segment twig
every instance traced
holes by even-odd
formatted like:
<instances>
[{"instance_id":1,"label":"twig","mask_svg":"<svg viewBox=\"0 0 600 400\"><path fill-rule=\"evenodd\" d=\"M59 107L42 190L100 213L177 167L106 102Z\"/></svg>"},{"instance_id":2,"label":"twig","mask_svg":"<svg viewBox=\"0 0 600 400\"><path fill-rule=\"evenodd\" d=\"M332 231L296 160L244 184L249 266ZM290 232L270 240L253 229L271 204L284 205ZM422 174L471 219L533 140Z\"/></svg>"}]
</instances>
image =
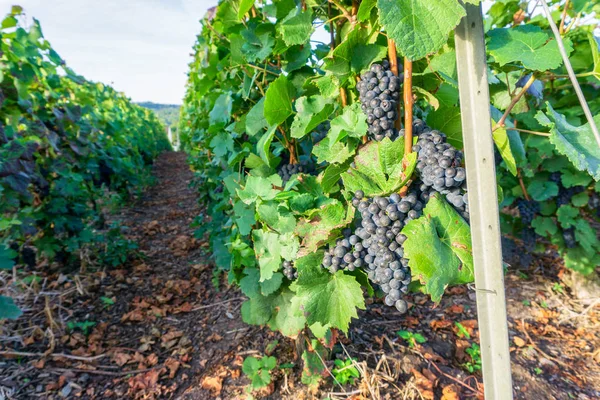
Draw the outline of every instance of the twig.
<instances>
[{"instance_id":1,"label":"twig","mask_svg":"<svg viewBox=\"0 0 600 400\"><path fill-rule=\"evenodd\" d=\"M534 82L535 78L534 74L531 74L530 78L524 86L523 86L521 91L513 97L509 105L500 119L497 124L497 128L500 127L504 127L506 119L516 104Z\"/></svg>"},{"instance_id":2,"label":"twig","mask_svg":"<svg viewBox=\"0 0 600 400\"><path fill-rule=\"evenodd\" d=\"M594 135L599 148L600 146L600 134L594 120L589 107L583 94L572 67L567 54L559 31L551 15L550 10L545 0L541 2L541 4L545 11L547 19L555 36L560 53L568 73L570 79L576 92L578 98L587 120Z\"/></svg>"},{"instance_id":3,"label":"twig","mask_svg":"<svg viewBox=\"0 0 600 400\"><path fill-rule=\"evenodd\" d=\"M567 14L568 9L570 1L571 0L566 0L563 11L559 28L559 31L561 35L565 33L564 26L565 21Z\"/></svg>"},{"instance_id":4,"label":"twig","mask_svg":"<svg viewBox=\"0 0 600 400\"><path fill-rule=\"evenodd\" d=\"M97 360L103 358L107 356L107 354L103 354L95 356L86 357L82 356L78 356L61 353L53 353L47 355L43 353L24 352L6 351L0 351L0 356L6 356L29 357L38 357L42 358L46 357L59 358L63 358L75 360L80 361L84 361L88 362Z\"/></svg>"},{"instance_id":5,"label":"twig","mask_svg":"<svg viewBox=\"0 0 600 400\"><path fill-rule=\"evenodd\" d=\"M519 167L517 170L517 177L524 196L527 201L530 201L530 197L524 184L524 182L522 178L521 170Z\"/></svg>"},{"instance_id":6,"label":"twig","mask_svg":"<svg viewBox=\"0 0 600 400\"><path fill-rule=\"evenodd\" d=\"M232 299L231 299L215 303L207 305L199 306L193 308L192 311L197 311L203 309L209 308L224 304L235 301L240 300L246 299L246 297L237 297Z\"/></svg>"},{"instance_id":7,"label":"twig","mask_svg":"<svg viewBox=\"0 0 600 400\"><path fill-rule=\"evenodd\" d=\"M396 47L395 40L388 38L388 57L390 64L390 68L392 72L393 72L395 76L399 76L398 60ZM402 103L398 102L397 114L397 118L395 122L395 128L400 131L401 128L401 119L400 119Z\"/></svg>"},{"instance_id":8,"label":"twig","mask_svg":"<svg viewBox=\"0 0 600 400\"><path fill-rule=\"evenodd\" d=\"M550 133L534 131L524 129L516 128L508 128L507 126L506 130L512 130L520 132L532 134L540 136L549 137L550 135Z\"/></svg>"},{"instance_id":9,"label":"twig","mask_svg":"<svg viewBox=\"0 0 600 400\"><path fill-rule=\"evenodd\" d=\"M347 20L353 24L354 24L354 20L352 16L338 1L334 0L329 0L329 2L334 4L342 13Z\"/></svg>"},{"instance_id":10,"label":"twig","mask_svg":"<svg viewBox=\"0 0 600 400\"><path fill-rule=\"evenodd\" d=\"M95 374L109 376L120 376L133 375L147 372L155 370L164 368L164 366L160 365L162 366L157 366L152 368L130 371L112 372L108 371L94 370L83 369L61 368L55 368L47 369L47 371L65 372L73 372L82 373Z\"/></svg>"}]
</instances>

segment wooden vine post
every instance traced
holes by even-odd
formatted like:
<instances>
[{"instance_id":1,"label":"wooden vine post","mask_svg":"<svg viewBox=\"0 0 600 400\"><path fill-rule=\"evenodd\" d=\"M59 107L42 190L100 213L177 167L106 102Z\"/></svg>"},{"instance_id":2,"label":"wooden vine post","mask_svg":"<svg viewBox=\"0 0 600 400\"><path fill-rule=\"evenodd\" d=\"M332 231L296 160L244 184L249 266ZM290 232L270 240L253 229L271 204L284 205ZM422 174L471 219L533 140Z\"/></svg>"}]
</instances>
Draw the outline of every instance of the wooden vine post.
<instances>
[{"instance_id":1,"label":"wooden vine post","mask_svg":"<svg viewBox=\"0 0 600 400\"><path fill-rule=\"evenodd\" d=\"M480 334L483 379L486 399L494 400L503 399L511 400L513 396L505 298L504 277L502 258L496 176L491 125L490 103L482 12L481 5L465 4L466 13L455 32L455 40L463 138L467 178L469 189L469 207L478 319Z\"/></svg>"}]
</instances>

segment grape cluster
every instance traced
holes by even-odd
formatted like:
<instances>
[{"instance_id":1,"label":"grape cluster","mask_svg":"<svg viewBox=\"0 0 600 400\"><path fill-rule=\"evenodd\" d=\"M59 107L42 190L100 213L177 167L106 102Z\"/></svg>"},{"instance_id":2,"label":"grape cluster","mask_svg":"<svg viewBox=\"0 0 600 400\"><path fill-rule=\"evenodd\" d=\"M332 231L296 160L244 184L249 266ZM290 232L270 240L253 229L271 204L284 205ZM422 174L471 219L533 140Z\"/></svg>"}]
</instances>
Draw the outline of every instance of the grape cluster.
<instances>
[{"instance_id":1,"label":"grape cluster","mask_svg":"<svg viewBox=\"0 0 600 400\"><path fill-rule=\"evenodd\" d=\"M400 87L402 78L394 75L390 68L390 64L388 60L383 60L381 64L373 64L369 70L361 75L361 78L356 87L359 92L359 97L363 111L367 116L369 139L380 141L387 137L393 139L397 137L398 133L394 126L395 121L398 117L398 103L400 96Z\"/></svg>"},{"instance_id":2,"label":"grape cluster","mask_svg":"<svg viewBox=\"0 0 600 400\"><path fill-rule=\"evenodd\" d=\"M575 231L574 227L572 227L567 229L563 229L562 233L565 245L565 247L569 248L573 248L577 246L577 244L575 236Z\"/></svg>"},{"instance_id":3,"label":"grape cluster","mask_svg":"<svg viewBox=\"0 0 600 400\"><path fill-rule=\"evenodd\" d=\"M577 186L566 188L560 185L558 194L556 199L556 203L557 207L561 207L563 205L571 204L571 200L573 196L584 191L586 189L582 186Z\"/></svg>"},{"instance_id":4,"label":"grape cluster","mask_svg":"<svg viewBox=\"0 0 600 400\"><path fill-rule=\"evenodd\" d=\"M314 164L309 160L304 160L300 162L295 164L285 164L282 166L280 166L277 172L281 178L284 185L290 180L293 175L301 173L306 173L310 174L314 173Z\"/></svg>"},{"instance_id":5,"label":"grape cluster","mask_svg":"<svg viewBox=\"0 0 600 400\"><path fill-rule=\"evenodd\" d=\"M291 261L284 260L283 263L283 272L284 276L290 280L295 280L298 276L298 272L294 269L293 264Z\"/></svg>"},{"instance_id":6,"label":"grape cluster","mask_svg":"<svg viewBox=\"0 0 600 400\"><path fill-rule=\"evenodd\" d=\"M432 193L425 188L430 187L436 191L445 195L446 199L465 219L469 220L468 199L466 191L466 170L461 165L463 154L446 141L446 135L436 130L431 130L420 120L415 120L413 124L413 132L418 135L418 142L412 149L418 153L417 170L422 181L420 193Z\"/></svg>"},{"instance_id":7,"label":"grape cluster","mask_svg":"<svg viewBox=\"0 0 600 400\"><path fill-rule=\"evenodd\" d=\"M363 267L367 253L362 243L360 238L349 229L345 229L343 232L343 238L337 240L334 246L330 246L325 254L321 265L326 268L332 273L334 273L341 269L353 271L357 268Z\"/></svg>"},{"instance_id":8,"label":"grape cluster","mask_svg":"<svg viewBox=\"0 0 600 400\"><path fill-rule=\"evenodd\" d=\"M317 126L313 132L312 131L312 136L313 144L316 144L323 140L327 135L330 129L330 121L325 121Z\"/></svg>"},{"instance_id":9,"label":"grape cluster","mask_svg":"<svg viewBox=\"0 0 600 400\"><path fill-rule=\"evenodd\" d=\"M540 212L540 206L538 202L531 200L519 199L517 202L517 207L523 223L524 225L529 226L535 217L536 214Z\"/></svg>"}]
</instances>

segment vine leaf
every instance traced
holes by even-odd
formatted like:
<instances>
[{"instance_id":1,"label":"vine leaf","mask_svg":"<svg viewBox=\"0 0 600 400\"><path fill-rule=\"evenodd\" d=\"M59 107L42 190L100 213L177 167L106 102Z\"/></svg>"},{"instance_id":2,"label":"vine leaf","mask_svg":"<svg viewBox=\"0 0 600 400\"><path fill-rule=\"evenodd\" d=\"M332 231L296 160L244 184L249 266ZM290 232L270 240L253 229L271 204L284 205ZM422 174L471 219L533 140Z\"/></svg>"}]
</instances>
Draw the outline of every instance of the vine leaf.
<instances>
[{"instance_id":1,"label":"vine leaf","mask_svg":"<svg viewBox=\"0 0 600 400\"><path fill-rule=\"evenodd\" d=\"M531 70L544 71L558 68L562 63L562 59L556 41L538 27L533 25L521 25L511 28L500 28L489 31L488 34L489 39L487 47L489 52L500 66L510 63L519 62L526 68ZM565 49L568 55L572 50L572 42L568 39L564 39Z\"/></svg>"},{"instance_id":2,"label":"vine leaf","mask_svg":"<svg viewBox=\"0 0 600 400\"><path fill-rule=\"evenodd\" d=\"M349 324L352 318L359 318L356 309L365 309L364 298L360 283L352 276L344 274L341 270L333 274L315 265L311 268L306 268L290 288L297 293L293 303L302 310L309 324L319 323L337 328L344 332L348 331Z\"/></svg>"},{"instance_id":3,"label":"vine leaf","mask_svg":"<svg viewBox=\"0 0 600 400\"><path fill-rule=\"evenodd\" d=\"M281 186L282 182L280 177L277 175L273 175L267 178L249 175L246 181L244 188L236 190L239 197L245 204L251 204L258 199L266 200L270 200L275 198L279 191L273 188L273 186Z\"/></svg>"},{"instance_id":4,"label":"vine leaf","mask_svg":"<svg viewBox=\"0 0 600 400\"><path fill-rule=\"evenodd\" d=\"M23 312L17 307L12 298L5 296L0 296L0 319L6 318L9 319L17 319Z\"/></svg>"},{"instance_id":5,"label":"vine leaf","mask_svg":"<svg viewBox=\"0 0 600 400\"><path fill-rule=\"evenodd\" d=\"M241 201L236 201L233 208L234 213L234 217L233 217L241 235L247 235L250 233L255 222L255 209L253 206L249 206L245 204Z\"/></svg>"},{"instance_id":6,"label":"vine leaf","mask_svg":"<svg viewBox=\"0 0 600 400\"><path fill-rule=\"evenodd\" d=\"M288 118L293 112L292 103L292 99L295 93L295 89L292 83L288 81L287 76L282 75L270 84L265 94L264 111L264 116L267 122L271 126L278 126Z\"/></svg>"},{"instance_id":7,"label":"vine leaf","mask_svg":"<svg viewBox=\"0 0 600 400\"><path fill-rule=\"evenodd\" d=\"M589 123L576 127L567 122L565 116L555 111L549 103L547 103L547 112L543 114L540 110L536 116L537 120L543 125L550 128L550 135L549 139L559 153L565 155L577 170L588 172L596 181L600 181L600 149L597 144ZM600 114L593 118L597 125L600 125Z\"/></svg>"},{"instance_id":8,"label":"vine leaf","mask_svg":"<svg viewBox=\"0 0 600 400\"><path fill-rule=\"evenodd\" d=\"M395 40L397 46L402 54L412 60L420 59L439 50L447 41L450 33L458 24L465 13L464 8L455 0L414 0L410 1L400 0L378 0L377 4L379 11L379 19L389 37Z\"/></svg>"},{"instance_id":9,"label":"vine leaf","mask_svg":"<svg viewBox=\"0 0 600 400\"><path fill-rule=\"evenodd\" d=\"M326 162L342 164L353 155L356 147L356 143L347 143L337 142L330 145L330 138L327 136L316 145L313 148L313 153L317 158L318 163Z\"/></svg>"},{"instance_id":10,"label":"vine leaf","mask_svg":"<svg viewBox=\"0 0 600 400\"><path fill-rule=\"evenodd\" d=\"M516 162L511 150L510 143L507 131L504 127L494 127L495 123L492 119L492 134L494 142L496 146L506 164L509 171L515 176L517 175L517 167Z\"/></svg>"},{"instance_id":11,"label":"vine leaf","mask_svg":"<svg viewBox=\"0 0 600 400\"><path fill-rule=\"evenodd\" d=\"M291 128L291 136L294 138L302 138L314 129L322 122L326 120L329 115L333 112L334 106L331 100L319 95L316 95L308 97L303 96L297 99L295 103L297 113L294 118Z\"/></svg>"},{"instance_id":12,"label":"vine leaf","mask_svg":"<svg viewBox=\"0 0 600 400\"><path fill-rule=\"evenodd\" d=\"M474 278L471 237L469 225L456 212L437 192L429 201L420 218L409 222L401 232L407 236L404 246L405 255L409 262L413 277L419 280L424 286L425 292L431 295L432 302L439 302L446 287L452 285L472 282Z\"/></svg>"},{"instance_id":13,"label":"vine leaf","mask_svg":"<svg viewBox=\"0 0 600 400\"><path fill-rule=\"evenodd\" d=\"M373 8L377 5L377 0L363 0L360 4L357 14L357 18L358 22L363 22L369 19L370 16Z\"/></svg>"},{"instance_id":14,"label":"vine leaf","mask_svg":"<svg viewBox=\"0 0 600 400\"><path fill-rule=\"evenodd\" d=\"M440 131L446 134L448 143L459 149L463 148L462 135L462 130L461 113L459 107L441 105L437 110L432 110L427 117L427 124L432 128Z\"/></svg>"},{"instance_id":15,"label":"vine leaf","mask_svg":"<svg viewBox=\"0 0 600 400\"><path fill-rule=\"evenodd\" d=\"M404 138L399 138L393 142L388 138L378 142L374 141L370 142L360 150L354 161L356 167L352 168L341 174L346 189L351 192L359 190L363 190L366 196L387 195L400 189L405 184L412 174L416 165L416 153L412 153L407 157L408 161L408 166L406 170L403 170L401 161L404 153Z\"/></svg>"},{"instance_id":16,"label":"vine leaf","mask_svg":"<svg viewBox=\"0 0 600 400\"><path fill-rule=\"evenodd\" d=\"M296 16L296 10L292 10L286 18L282 20L279 26L280 34L287 46L304 45L310 38L314 30L312 23L312 13L308 11L298 13Z\"/></svg>"},{"instance_id":17,"label":"vine leaf","mask_svg":"<svg viewBox=\"0 0 600 400\"><path fill-rule=\"evenodd\" d=\"M238 11L238 19L241 21L244 17L247 12L251 9L254 4L254 0L241 0L240 3Z\"/></svg>"},{"instance_id":18,"label":"vine leaf","mask_svg":"<svg viewBox=\"0 0 600 400\"><path fill-rule=\"evenodd\" d=\"M15 264L15 258L18 254L13 250L4 245L0 245L0 270L4 269L5 270L11 270Z\"/></svg>"},{"instance_id":19,"label":"vine leaf","mask_svg":"<svg viewBox=\"0 0 600 400\"><path fill-rule=\"evenodd\" d=\"M274 300L272 304L274 310L271 318L268 323L269 327L273 330L279 330L284 336L295 338L305 326L306 322L306 318L293 303L295 297L294 293L288 290L283 290Z\"/></svg>"},{"instance_id":20,"label":"vine leaf","mask_svg":"<svg viewBox=\"0 0 600 400\"><path fill-rule=\"evenodd\" d=\"M212 110L209 115L209 120L211 124L225 124L229 122L231 114L232 106L232 98L230 93L224 93L219 96L216 101Z\"/></svg>"},{"instance_id":21,"label":"vine leaf","mask_svg":"<svg viewBox=\"0 0 600 400\"><path fill-rule=\"evenodd\" d=\"M258 260L260 268L260 283L272 278L274 273L280 269L282 258L290 260L295 258L298 248L298 239L291 234L280 235L273 232L258 230L254 230L252 234L256 256Z\"/></svg>"},{"instance_id":22,"label":"vine leaf","mask_svg":"<svg viewBox=\"0 0 600 400\"><path fill-rule=\"evenodd\" d=\"M322 245L328 241L336 229L346 226L352 221L354 214L354 208L350 207L346 208L341 202L332 199L329 203L322 206L311 213L305 218L299 220L295 232L299 237L303 238L300 250L297 257L301 257L316 251L318 247Z\"/></svg>"},{"instance_id":23,"label":"vine leaf","mask_svg":"<svg viewBox=\"0 0 600 400\"><path fill-rule=\"evenodd\" d=\"M253 136L261 130L268 127L269 125L266 120L264 114L264 105L265 99L263 96L252 108L248 113L246 117L246 133L251 136Z\"/></svg>"},{"instance_id":24,"label":"vine leaf","mask_svg":"<svg viewBox=\"0 0 600 400\"><path fill-rule=\"evenodd\" d=\"M331 128L328 134L330 147L335 143L347 136L360 138L367 133L368 126L366 120L366 116L362 110L359 103L355 103L346 107L345 107L341 115L338 116L331 121Z\"/></svg>"}]
</instances>

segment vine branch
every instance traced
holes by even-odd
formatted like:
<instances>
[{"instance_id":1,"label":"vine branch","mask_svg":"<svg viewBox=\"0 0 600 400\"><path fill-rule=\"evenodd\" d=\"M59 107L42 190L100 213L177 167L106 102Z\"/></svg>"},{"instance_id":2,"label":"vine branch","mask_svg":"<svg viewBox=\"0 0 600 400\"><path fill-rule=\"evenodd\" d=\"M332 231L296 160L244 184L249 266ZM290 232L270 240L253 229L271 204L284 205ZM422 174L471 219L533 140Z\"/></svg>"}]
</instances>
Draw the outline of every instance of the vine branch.
<instances>
[{"instance_id":1,"label":"vine branch","mask_svg":"<svg viewBox=\"0 0 600 400\"><path fill-rule=\"evenodd\" d=\"M561 35L553 19L549 8L545 1L541 1L542 7L543 7L548 21L554 34L562 58L580 103L598 145L600 148L600 134L594 120L590 110L574 72L563 43Z\"/></svg>"},{"instance_id":2,"label":"vine branch","mask_svg":"<svg viewBox=\"0 0 600 400\"><path fill-rule=\"evenodd\" d=\"M559 29L560 34L562 35L565 33L564 26L565 21L567 14L568 9L570 1L571 0L566 0L561 18Z\"/></svg>"},{"instance_id":3,"label":"vine branch","mask_svg":"<svg viewBox=\"0 0 600 400\"><path fill-rule=\"evenodd\" d=\"M499 127L505 127L505 122L510 113L514 107L521 98L534 82L536 77L532 74L531 74L530 78L522 88L522 90L512 98L511 102L498 122L496 129Z\"/></svg>"},{"instance_id":4,"label":"vine branch","mask_svg":"<svg viewBox=\"0 0 600 400\"><path fill-rule=\"evenodd\" d=\"M388 57L390 64L390 68L392 72L393 72L395 76L399 76L398 60L396 46L394 39L388 38ZM395 122L395 127L397 130L401 130L401 120L400 118L402 105L401 102L398 102L398 107L397 109L398 117Z\"/></svg>"}]
</instances>

